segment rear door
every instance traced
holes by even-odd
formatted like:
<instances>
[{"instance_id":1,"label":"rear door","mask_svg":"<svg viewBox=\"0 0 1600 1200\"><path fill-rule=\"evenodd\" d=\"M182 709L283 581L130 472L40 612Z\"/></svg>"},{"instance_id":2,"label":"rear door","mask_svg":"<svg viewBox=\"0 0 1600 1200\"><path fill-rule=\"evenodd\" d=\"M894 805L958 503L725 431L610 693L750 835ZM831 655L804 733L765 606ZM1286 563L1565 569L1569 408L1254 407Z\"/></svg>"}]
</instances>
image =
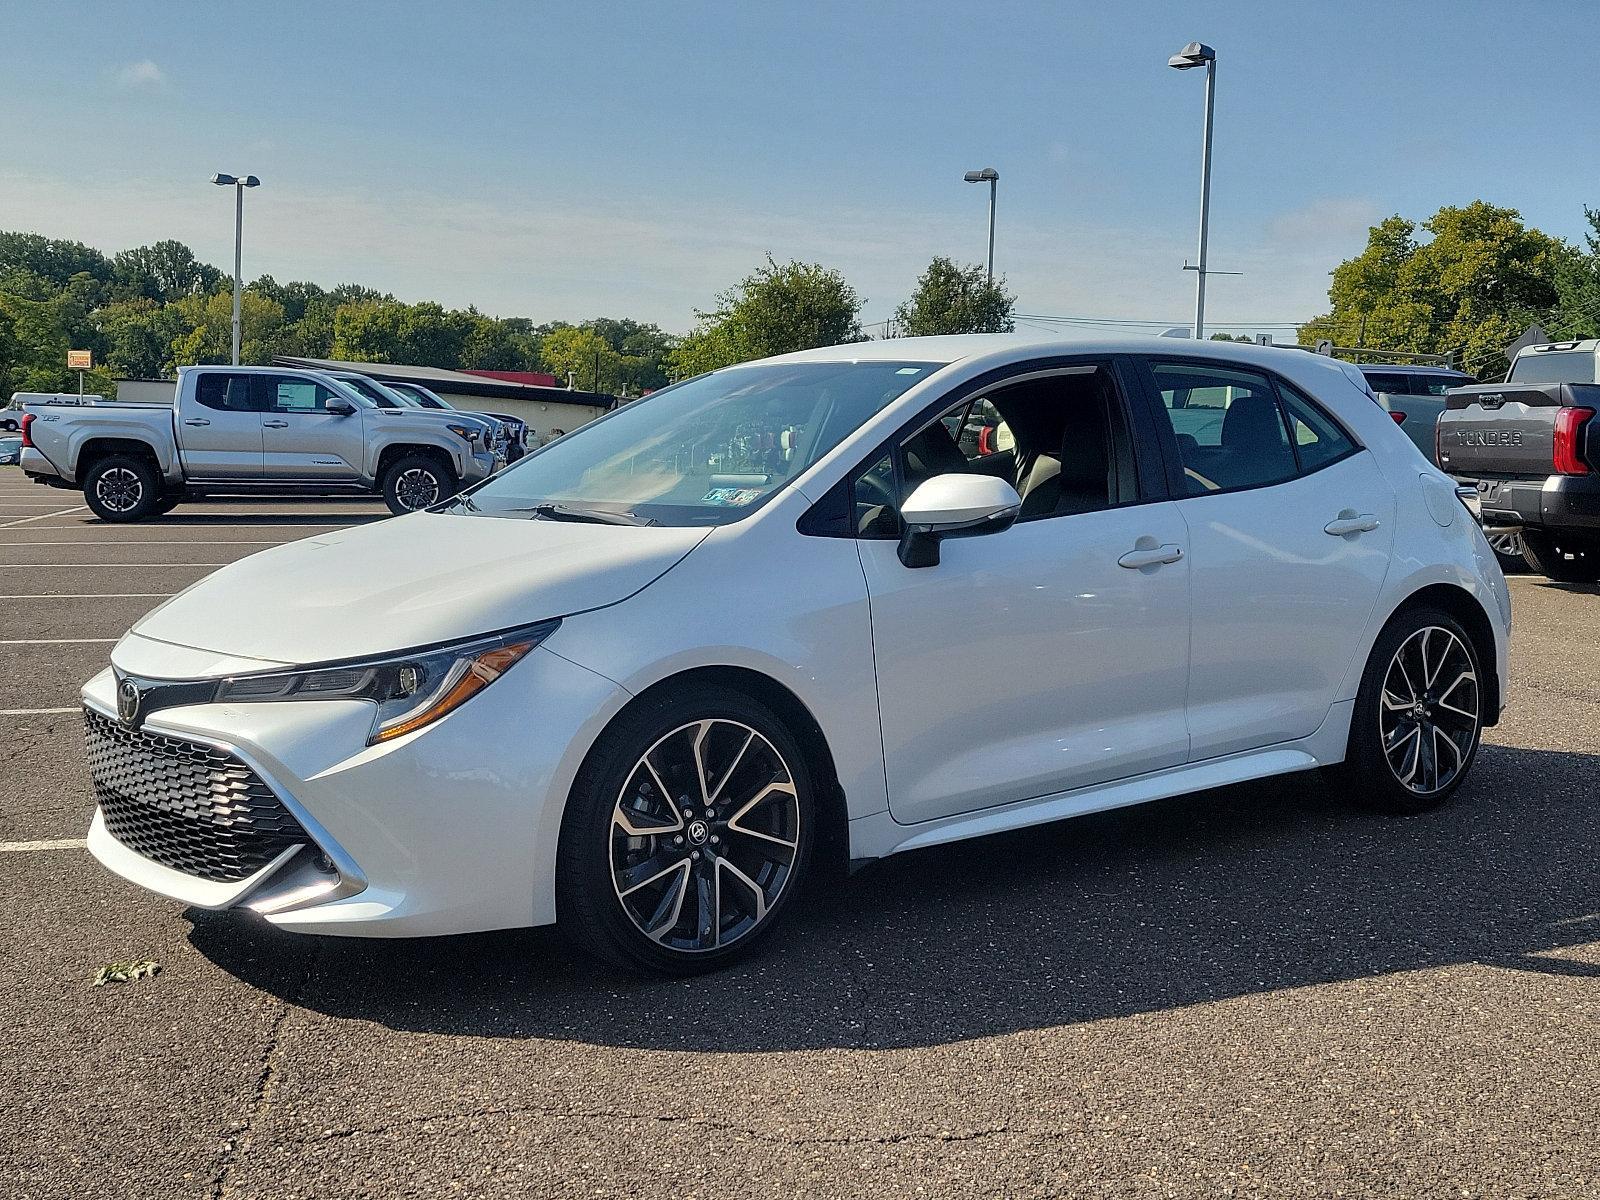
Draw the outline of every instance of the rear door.
<instances>
[{"instance_id":1,"label":"rear door","mask_svg":"<svg viewBox=\"0 0 1600 1200\"><path fill-rule=\"evenodd\" d=\"M256 377L264 414L264 475L273 480L341 483L358 480L363 456L363 426L359 409L353 414L328 413L326 406L331 399L345 399L320 382L296 376L263 374Z\"/></svg>"},{"instance_id":2,"label":"rear door","mask_svg":"<svg viewBox=\"0 0 1600 1200\"><path fill-rule=\"evenodd\" d=\"M180 456L187 477L195 481L213 480L260 479L263 465L263 415L251 372L204 371L196 375L191 393L180 393L178 435Z\"/></svg>"},{"instance_id":3,"label":"rear door","mask_svg":"<svg viewBox=\"0 0 1600 1200\"><path fill-rule=\"evenodd\" d=\"M1192 760L1199 761L1308 736L1326 719L1386 576L1393 537L1394 499L1388 484L1370 455L1329 413L1283 381L1251 368L1218 360L1144 359L1146 385L1162 421L1178 510L1186 524L1190 549L1191 643L1187 708ZM1197 435L1180 400L1198 395L1220 406L1221 421Z\"/></svg>"}]
</instances>

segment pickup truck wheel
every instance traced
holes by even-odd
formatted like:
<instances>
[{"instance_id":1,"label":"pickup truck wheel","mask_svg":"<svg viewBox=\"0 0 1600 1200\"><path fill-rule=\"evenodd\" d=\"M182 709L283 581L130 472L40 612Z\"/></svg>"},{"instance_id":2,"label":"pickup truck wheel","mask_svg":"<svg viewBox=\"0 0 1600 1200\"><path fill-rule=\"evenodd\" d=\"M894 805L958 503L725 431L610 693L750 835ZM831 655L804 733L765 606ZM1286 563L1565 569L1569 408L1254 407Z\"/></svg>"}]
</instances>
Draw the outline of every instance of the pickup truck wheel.
<instances>
[{"instance_id":1,"label":"pickup truck wheel","mask_svg":"<svg viewBox=\"0 0 1600 1200\"><path fill-rule=\"evenodd\" d=\"M1533 570L1555 581L1564 582L1593 582L1600 578L1600 542L1576 541L1555 536L1543 531L1525 530L1522 536L1524 558Z\"/></svg>"},{"instance_id":2,"label":"pickup truck wheel","mask_svg":"<svg viewBox=\"0 0 1600 1200\"><path fill-rule=\"evenodd\" d=\"M459 485L453 470L438 459L424 454L407 454L398 459L388 468L383 480L383 494L390 511L396 515L419 511L454 495Z\"/></svg>"},{"instance_id":3,"label":"pickup truck wheel","mask_svg":"<svg viewBox=\"0 0 1600 1200\"><path fill-rule=\"evenodd\" d=\"M1529 566L1524 553L1523 536L1520 530L1490 534L1487 539L1495 555L1498 564L1504 574L1519 574L1527 571Z\"/></svg>"},{"instance_id":4,"label":"pickup truck wheel","mask_svg":"<svg viewBox=\"0 0 1600 1200\"><path fill-rule=\"evenodd\" d=\"M160 482L154 469L147 460L125 455L112 455L97 461L84 478L83 489L86 502L91 511L104 522L117 523L135 522L157 513L162 496Z\"/></svg>"}]
</instances>

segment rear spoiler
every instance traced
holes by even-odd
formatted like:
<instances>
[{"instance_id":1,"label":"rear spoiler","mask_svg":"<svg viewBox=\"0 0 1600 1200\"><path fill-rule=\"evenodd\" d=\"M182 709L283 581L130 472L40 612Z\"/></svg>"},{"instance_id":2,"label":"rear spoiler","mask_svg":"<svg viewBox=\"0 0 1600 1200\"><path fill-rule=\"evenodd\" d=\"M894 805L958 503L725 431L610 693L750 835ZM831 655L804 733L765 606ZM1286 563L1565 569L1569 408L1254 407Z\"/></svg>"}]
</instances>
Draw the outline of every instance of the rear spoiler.
<instances>
[{"instance_id":1,"label":"rear spoiler","mask_svg":"<svg viewBox=\"0 0 1600 1200\"><path fill-rule=\"evenodd\" d=\"M1446 410L1460 410L1476 404L1485 409L1493 410L1510 403L1520 403L1529 407L1570 407L1576 405L1595 406L1600 403L1600 385L1564 383L1526 384L1469 384L1446 392Z\"/></svg>"}]
</instances>

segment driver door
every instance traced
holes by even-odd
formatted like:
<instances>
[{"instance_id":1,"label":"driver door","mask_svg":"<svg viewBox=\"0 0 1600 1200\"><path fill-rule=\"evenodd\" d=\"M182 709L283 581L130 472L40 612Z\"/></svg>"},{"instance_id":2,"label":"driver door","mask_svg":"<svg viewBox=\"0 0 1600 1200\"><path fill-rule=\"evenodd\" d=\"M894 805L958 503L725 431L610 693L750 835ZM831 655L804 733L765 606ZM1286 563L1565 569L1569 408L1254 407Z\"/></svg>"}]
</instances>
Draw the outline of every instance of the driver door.
<instances>
[{"instance_id":1,"label":"driver door","mask_svg":"<svg viewBox=\"0 0 1600 1200\"><path fill-rule=\"evenodd\" d=\"M256 376L263 416L263 473L267 479L343 483L359 479L363 453L363 426L359 409L351 414L328 413L326 406L330 400L345 400L326 385L301 377L265 374Z\"/></svg>"},{"instance_id":2,"label":"driver door","mask_svg":"<svg viewBox=\"0 0 1600 1200\"><path fill-rule=\"evenodd\" d=\"M1187 528L1174 502L1148 491L1136 471L1130 414L1109 362L1025 373L1014 386L996 385L981 394L1004 419L985 438L962 437L972 394L905 436L856 481L858 547L869 593L884 756L891 813L900 822L913 823L1051 795L1182 764L1189 754L1185 707L1189 646ZM943 542L937 566L909 569L898 559L898 501L925 475L961 471L1003 474L1025 472L1023 517L1003 533ZM1104 439L1103 494L1095 502L1093 457L1073 452L1073 439ZM1171 562L1138 566L1130 553L1170 547ZM1061 459L1054 500L1029 482L1050 479L1050 457ZM1059 403L1066 445L1056 445L1051 403ZM1060 485L1068 474L1082 487Z\"/></svg>"}]
</instances>

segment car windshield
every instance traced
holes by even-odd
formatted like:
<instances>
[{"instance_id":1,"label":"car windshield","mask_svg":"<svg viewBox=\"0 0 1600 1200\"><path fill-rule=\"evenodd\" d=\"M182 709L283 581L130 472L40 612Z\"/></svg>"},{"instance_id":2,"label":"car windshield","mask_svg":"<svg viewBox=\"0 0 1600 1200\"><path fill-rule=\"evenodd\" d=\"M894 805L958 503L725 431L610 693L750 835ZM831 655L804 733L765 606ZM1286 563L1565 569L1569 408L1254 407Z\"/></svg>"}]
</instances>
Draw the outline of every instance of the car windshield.
<instances>
[{"instance_id":1,"label":"car windshield","mask_svg":"<svg viewBox=\"0 0 1600 1200\"><path fill-rule=\"evenodd\" d=\"M669 525L717 525L735 522L766 501L899 395L937 370L941 364L898 362L767 363L729 368L684 382L632 403L553 442L465 495L454 510L485 515Z\"/></svg>"},{"instance_id":2,"label":"car windshield","mask_svg":"<svg viewBox=\"0 0 1600 1200\"><path fill-rule=\"evenodd\" d=\"M1567 351L1523 352L1514 359L1507 381L1528 384L1567 383L1596 383L1596 353L1591 350L1569 350Z\"/></svg>"}]
</instances>

